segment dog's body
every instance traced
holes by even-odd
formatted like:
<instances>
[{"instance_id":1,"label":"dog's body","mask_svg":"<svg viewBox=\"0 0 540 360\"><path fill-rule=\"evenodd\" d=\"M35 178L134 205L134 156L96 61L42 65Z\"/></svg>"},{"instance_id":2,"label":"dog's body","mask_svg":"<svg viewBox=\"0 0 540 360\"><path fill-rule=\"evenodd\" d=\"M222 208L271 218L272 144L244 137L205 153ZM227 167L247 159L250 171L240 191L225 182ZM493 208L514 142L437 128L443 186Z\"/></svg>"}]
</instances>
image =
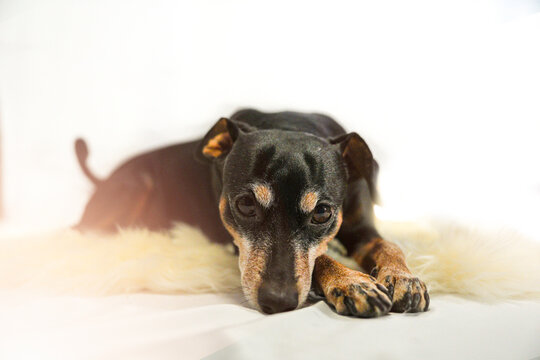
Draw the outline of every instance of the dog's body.
<instances>
[{"instance_id":1,"label":"dog's body","mask_svg":"<svg viewBox=\"0 0 540 360\"><path fill-rule=\"evenodd\" d=\"M238 248L244 293L253 305L268 313L292 310L303 304L311 287L324 296L339 313L364 317L379 316L390 311L425 311L430 304L425 284L410 274L400 250L380 237L373 224L373 202L376 197L376 183L377 165L364 141L356 133L346 134L343 128L332 119L324 115L287 112L269 114L251 110L236 112L230 119L221 118L202 140L167 147L135 157L120 167L105 181L97 180L87 168L85 163L87 152L84 142L77 141L76 150L83 170L97 186L77 228L112 231L118 227L141 226L157 229L167 228L174 222L183 222L200 228L211 240L222 243L233 241ZM347 268L324 255L328 241L336 235L359 264L374 277Z\"/></svg>"}]
</instances>

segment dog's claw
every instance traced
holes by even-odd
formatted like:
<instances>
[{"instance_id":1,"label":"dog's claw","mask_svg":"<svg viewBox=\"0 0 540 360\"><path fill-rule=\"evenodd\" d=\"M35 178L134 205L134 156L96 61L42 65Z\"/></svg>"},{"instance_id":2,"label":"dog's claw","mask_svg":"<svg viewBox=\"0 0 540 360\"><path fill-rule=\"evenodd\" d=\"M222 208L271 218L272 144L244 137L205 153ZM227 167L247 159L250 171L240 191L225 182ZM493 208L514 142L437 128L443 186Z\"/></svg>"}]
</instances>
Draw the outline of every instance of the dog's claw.
<instances>
[{"instance_id":1,"label":"dog's claw","mask_svg":"<svg viewBox=\"0 0 540 360\"><path fill-rule=\"evenodd\" d=\"M430 299L428 291L427 290L424 292L425 306L423 310L423 311L427 311L429 307L430 301Z\"/></svg>"},{"instance_id":2,"label":"dog's claw","mask_svg":"<svg viewBox=\"0 0 540 360\"><path fill-rule=\"evenodd\" d=\"M404 294L404 295L400 300L396 301L393 305L392 310L398 312L407 312L410 310L411 304L411 294L408 292Z\"/></svg>"},{"instance_id":3,"label":"dog's claw","mask_svg":"<svg viewBox=\"0 0 540 360\"><path fill-rule=\"evenodd\" d=\"M384 297L379 294L377 295L380 302L381 301L386 307L390 307L392 306L392 302L391 302L389 297Z\"/></svg>"},{"instance_id":4,"label":"dog's claw","mask_svg":"<svg viewBox=\"0 0 540 360\"><path fill-rule=\"evenodd\" d=\"M382 292L388 296L390 299L391 297L389 290L382 285L383 284L377 283L376 282L376 287Z\"/></svg>"},{"instance_id":5,"label":"dog's claw","mask_svg":"<svg viewBox=\"0 0 540 360\"><path fill-rule=\"evenodd\" d=\"M346 306L349 313L353 315L357 315L358 313L358 312L355 306L353 299L347 296L346 296L343 301Z\"/></svg>"},{"instance_id":6,"label":"dog's claw","mask_svg":"<svg viewBox=\"0 0 540 360\"><path fill-rule=\"evenodd\" d=\"M387 288L388 290L390 300L391 299L393 299L394 291L394 286L393 284L389 284Z\"/></svg>"},{"instance_id":7,"label":"dog's claw","mask_svg":"<svg viewBox=\"0 0 540 360\"><path fill-rule=\"evenodd\" d=\"M414 312L416 312L421 299L421 295L419 293L415 293L413 296L411 307L411 311Z\"/></svg>"},{"instance_id":8,"label":"dog's claw","mask_svg":"<svg viewBox=\"0 0 540 360\"><path fill-rule=\"evenodd\" d=\"M393 305L391 311L396 312L420 312L428 310L430 301L427 289L423 282L409 273L400 271L394 271L386 269L382 269L379 273L379 280L388 290L390 297L393 301Z\"/></svg>"}]
</instances>

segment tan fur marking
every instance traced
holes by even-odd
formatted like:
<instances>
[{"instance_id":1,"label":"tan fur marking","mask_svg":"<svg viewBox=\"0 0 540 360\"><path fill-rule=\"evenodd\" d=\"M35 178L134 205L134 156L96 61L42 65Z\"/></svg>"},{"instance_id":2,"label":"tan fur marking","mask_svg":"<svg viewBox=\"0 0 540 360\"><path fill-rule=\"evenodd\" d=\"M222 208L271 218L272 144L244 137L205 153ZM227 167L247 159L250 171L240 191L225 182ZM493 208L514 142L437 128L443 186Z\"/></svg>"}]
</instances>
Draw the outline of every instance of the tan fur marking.
<instances>
[{"instance_id":1,"label":"tan fur marking","mask_svg":"<svg viewBox=\"0 0 540 360\"><path fill-rule=\"evenodd\" d=\"M301 306L307 298L311 285L311 275L314 264L315 258L313 254L314 247L306 252L302 250L298 249L295 252L295 272L297 281L296 285L298 294L298 306Z\"/></svg>"},{"instance_id":2,"label":"tan fur marking","mask_svg":"<svg viewBox=\"0 0 540 360\"><path fill-rule=\"evenodd\" d=\"M239 266L241 274L241 282L243 291L246 298L255 308L259 309L258 300L258 290L262 281L262 277L261 275L266 266L266 253L264 248L255 248L248 240L243 237L231 226L226 222L224 216L227 203L226 198L222 196L219 203L219 209L222 222L227 230L233 238L233 242L239 248Z\"/></svg>"},{"instance_id":3,"label":"tan fur marking","mask_svg":"<svg viewBox=\"0 0 540 360\"><path fill-rule=\"evenodd\" d=\"M239 253L239 264L241 271L241 282L244 294L246 298L254 307L259 308L258 301L258 291L262 282L262 277L261 275L266 266L266 253L264 249L260 248L250 249L250 250Z\"/></svg>"},{"instance_id":4,"label":"tan fur marking","mask_svg":"<svg viewBox=\"0 0 540 360\"><path fill-rule=\"evenodd\" d=\"M312 273L316 259L327 251L328 243L335 237L339 230L342 222L342 211L340 210L337 216L335 230L330 234L321 240L319 244L311 248L306 252L297 249L295 253L295 272L297 280L297 289L299 296L299 305L300 307L307 298L311 285Z\"/></svg>"},{"instance_id":5,"label":"tan fur marking","mask_svg":"<svg viewBox=\"0 0 540 360\"><path fill-rule=\"evenodd\" d=\"M323 255L317 258L314 273L314 279L327 298L335 307L338 313L347 313L347 307L343 302L344 296L335 297L333 291L337 289L347 296L355 296L350 291L350 286L354 284L374 284L370 278L369 275L349 269L335 260L326 255ZM356 308L361 314L369 309L369 305L367 301L360 297L354 299Z\"/></svg>"},{"instance_id":6,"label":"tan fur marking","mask_svg":"<svg viewBox=\"0 0 540 360\"><path fill-rule=\"evenodd\" d=\"M269 207L273 200L273 195L272 191L269 186L262 184L253 184L252 188L255 196L257 200L262 206L266 208Z\"/></svg>"},{"instance_id":7,"label":"tan fur marking","mask_svg":"<svg viewBox=\"0 0 540 360\"><path fill-rule=\"evenodd\" d=\"M302 198L300 204L300 209L305 213L310 213L314 209L317 204L318 198L318 196L316 192L307 192Z\"/></svg>"},{"instance_id":8,"label":"tan fur marking","mask_svg":"<svg viewBox=\"0 0 540 360\"><path fill-rule=\"evenodd\" d=\"M225 197L223 195L220 199L219 206L220 216L223 224L225 228L226 228L233 238L233 240L237 246L240 244L236 244L236 242L235 242L237 238L240 238L240 235L226 222L224 214L225 214L225 209L227 205L227 201Z\"/></svg>"},{"instance_id":9,"label":"tan fur marking","mask_svg":"<svg viewBox=\"0 0 540 360\"><path fill-rule=\"evenodd\" d=\"M406 265L404 255L400 248L396 245L381 238L377 238L371 240L371 241L354 252L353 257L358 264L363 267L366 267L366 263L372 264L381 267L391 268L401 272L411 273ZM369 271L372 269L364 269Z\"/></svg>"},{"instance_id":10,"label":"tan fur marking","mask_svg":"<svg viewBox=\"0 0 540 360\"><path fill-rule=\"evenodd\" d=\"M208 141L207 145L202 149L204 155L209 156L216 158L220 156L231 148L232 144L232 140L229 133L225 132L217 135Z\"/></svg>"}]
</instances>

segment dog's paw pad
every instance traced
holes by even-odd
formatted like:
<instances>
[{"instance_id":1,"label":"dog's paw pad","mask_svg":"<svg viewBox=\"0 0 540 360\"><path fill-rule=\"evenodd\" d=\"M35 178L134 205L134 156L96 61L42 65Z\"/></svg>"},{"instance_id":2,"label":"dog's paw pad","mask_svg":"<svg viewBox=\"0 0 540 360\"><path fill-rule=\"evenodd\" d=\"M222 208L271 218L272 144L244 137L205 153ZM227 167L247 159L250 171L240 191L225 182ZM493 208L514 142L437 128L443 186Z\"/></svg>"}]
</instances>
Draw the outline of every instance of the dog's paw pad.
<instances>
[{"instance_id":1,"label":"dog's paw pad","mask_svg":"<svg viewBox=\"0 0 540 360\"><path fill-rule=\"evenodd\" d=\"M387 289L381 284L376 282L373 278L364 276L349 276L344 279L340 277L339 283L329 286L325 292L327 302L332 305L338 314L360 317L377 317L388 313L392 306L390 295Z\"/></svg>"}]
</instances>

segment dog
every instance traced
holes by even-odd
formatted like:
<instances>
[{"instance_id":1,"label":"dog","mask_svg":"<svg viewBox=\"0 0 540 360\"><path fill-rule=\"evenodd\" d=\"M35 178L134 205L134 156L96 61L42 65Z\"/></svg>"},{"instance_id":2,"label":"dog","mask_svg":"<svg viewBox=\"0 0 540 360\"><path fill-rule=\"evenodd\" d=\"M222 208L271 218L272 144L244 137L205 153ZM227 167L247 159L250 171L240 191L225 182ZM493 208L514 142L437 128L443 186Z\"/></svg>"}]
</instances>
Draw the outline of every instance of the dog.
<instances>
[{"instance_id":1,"label":"dog","mask_svg":"<svg viewBox=\"0 0 540 360\"><path fill-rule=\"evenodd\" d=\"M221 118L201 140L169 146L134 157L119 167L105 180L98 179L87 167L88 148L81 138L74 144L81 169L96 187L76 228L80 230L116 231L118 227L144 227L152 229L167 229L174 222L183 222L199 228L213 241L224 244L232 241L237 248L243 293L256 309L268 314L294 310L305 304L311 289L340 314L358 317L378 317L391 312L420 312L428 310L430 301L426 285L411 273L399 248L379 235L374 225L373 207L378 198L376 182L378 167L366 142L356 132L348 133L335 121L326 115L291 112L265 113L251 109L237 111L229 118ZM336 236L353 258L367 273L351 270L325 254L328 242Z\"/></svg>"}]
</instances>

